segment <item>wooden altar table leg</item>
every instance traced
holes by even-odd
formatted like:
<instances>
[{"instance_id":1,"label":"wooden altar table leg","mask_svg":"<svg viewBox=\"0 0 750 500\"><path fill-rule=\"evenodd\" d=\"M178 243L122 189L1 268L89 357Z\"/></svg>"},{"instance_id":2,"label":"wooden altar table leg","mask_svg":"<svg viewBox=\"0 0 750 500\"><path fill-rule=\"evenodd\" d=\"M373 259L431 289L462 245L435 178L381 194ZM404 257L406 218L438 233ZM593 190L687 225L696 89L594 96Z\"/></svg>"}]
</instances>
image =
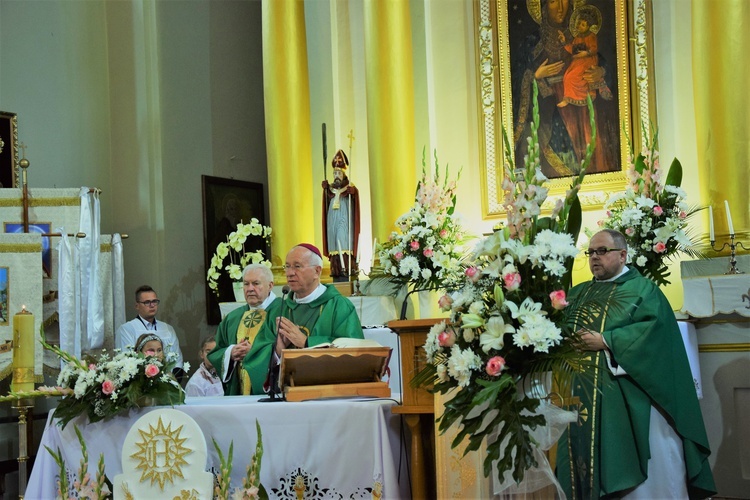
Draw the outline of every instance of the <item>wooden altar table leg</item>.
<instances>
[{"instance_id":1,"label":"wooden altar table leg","mask_svg":"<svg viewBox=\"0 0 750 500\"><path fill-rule=\"evenodd\" d=\"M410 430L411 436L411 461L412 483L411 490L413 499L417 500L427 498L427 486L425 472L424 451L422 442L421 421L421 414L405 414L404 418Z\"/></svg>"}]
</instances>

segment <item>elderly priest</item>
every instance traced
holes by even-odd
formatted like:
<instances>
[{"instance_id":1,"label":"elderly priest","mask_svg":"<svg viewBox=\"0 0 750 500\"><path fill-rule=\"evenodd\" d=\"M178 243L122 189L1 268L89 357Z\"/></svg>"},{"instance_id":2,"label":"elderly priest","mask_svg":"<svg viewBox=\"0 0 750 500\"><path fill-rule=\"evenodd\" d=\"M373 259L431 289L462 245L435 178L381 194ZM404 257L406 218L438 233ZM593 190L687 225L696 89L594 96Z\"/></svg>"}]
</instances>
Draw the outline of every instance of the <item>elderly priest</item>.
<instances>
[{"instance_id":1,"label":"elderly priest","mask_svg":"<svg viewBox=\"0 0 750 500\"><path fill-rule=\"evenodd\" d=\"M279 313L281 301L273 292L273 274L269 268L261 264L250 264L243 270L243 290L247 305L231 312L221 321L216 334L216 347L209 353L208 358L219 374L224 385L225 395L263 394L263 385L266 379L271 344L274 338L274 322Z\"/></svg>"},{"instance_id":2,"label":"elderly priest","mask_svg":"<svg viewBox=\"0 0 750 500\"><path fill-rule=\"evenodd\" d=\"M282 316L278 321L278 334L275 346L276 355L280 357L282 349L310 347L342 337L363 338L360 321L353 305L347 298L341 295L333 285L324 285L320 283L323 262L320 250L312 244L302 243L292 248L287 255L284 268L291 293L284 301Z\"/></svg>"}]
</instances>

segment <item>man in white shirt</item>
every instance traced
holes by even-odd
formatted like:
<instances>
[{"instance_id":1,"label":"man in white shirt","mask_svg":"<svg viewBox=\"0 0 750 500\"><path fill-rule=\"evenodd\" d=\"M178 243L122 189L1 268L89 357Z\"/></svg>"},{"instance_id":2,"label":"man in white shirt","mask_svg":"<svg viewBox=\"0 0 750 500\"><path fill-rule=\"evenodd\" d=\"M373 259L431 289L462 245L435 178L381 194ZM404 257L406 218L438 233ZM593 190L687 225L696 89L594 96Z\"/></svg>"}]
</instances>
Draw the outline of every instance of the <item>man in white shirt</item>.
<instances>
[{"instance_id":1,"label":"man in white shirt","mask_svg":"<svg viewBox=\"0 0 750 500\"><path fill-rule=\"evenodd\" d=\"M214 337L210 336L203 340L199 351L199 355L201 362L199 367L189 380L185 387L186 396L224 396L224 389L221 380L217 374L215 369L209 361L207 355L215 348L216 344Z\"/></svg>"},{"instance_id":2,"label":"man in white shirt","mask_svg":"<svg viewBox=\"0 0 750 500\"><path fill-rule=\"evenodd\" d=\"M115 336L115 347L122 350L127 349L133 349L137 338L144 333L153 333L161 338L165 354L171 352L177 355L175 367L173 373L180 380L183 374L183 359L178 338L172 326L161 321L157 322L156 317L160 301L155 291L149 285L142 285L135 291L135 307L137 314L135 318L119 327Z\"/></svg>"}]
</instances>

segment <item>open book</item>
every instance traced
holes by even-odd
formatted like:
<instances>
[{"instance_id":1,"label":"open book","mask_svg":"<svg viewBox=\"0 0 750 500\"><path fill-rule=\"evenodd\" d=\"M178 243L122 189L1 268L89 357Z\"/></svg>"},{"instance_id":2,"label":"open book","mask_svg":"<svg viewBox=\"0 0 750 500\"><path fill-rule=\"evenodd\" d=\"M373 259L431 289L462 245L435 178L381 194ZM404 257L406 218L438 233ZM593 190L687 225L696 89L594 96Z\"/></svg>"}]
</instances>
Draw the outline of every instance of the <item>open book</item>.
<instances>
[{"instance_id":1,"label":"open book","mask_svg":"<svg viewBox=\"0 0 750 500\"><path fill-rule=\"evenodd\" d=\"M333 342L323 343L306 348L308 349L331 348L356 348L377 347L381 347L383 346L374 340L344 337L333 339Z\"/></svg>"}]
</instances>

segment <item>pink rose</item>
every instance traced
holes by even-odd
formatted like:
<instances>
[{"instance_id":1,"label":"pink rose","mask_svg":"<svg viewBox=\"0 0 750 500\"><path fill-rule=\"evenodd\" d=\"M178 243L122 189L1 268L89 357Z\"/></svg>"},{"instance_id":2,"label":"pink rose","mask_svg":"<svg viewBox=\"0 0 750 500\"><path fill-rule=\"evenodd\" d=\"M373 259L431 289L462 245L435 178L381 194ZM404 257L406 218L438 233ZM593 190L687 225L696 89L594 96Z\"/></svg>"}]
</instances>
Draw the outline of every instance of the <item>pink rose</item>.
<instances>
[{"instance_id":1,"label":"pink rose","mask_svg":"<svg viewBox=\"0 0 750 500\"><path fill-rule=\"evenodd\" d=\"M394 258L398 261L402 259L403 257L403 253L399 251L394 254Z\"/></svg>"},{"instance_id":2,"label":"pink rose","mask_svg":"<svg viewBox=\"0 0 750 500\"><path fill-rule=\"evenodd\" d=\"M97 370L96 369L96 365L92 363L88 365L88 369L91 371Z\"/></svg>"},{"instance_id":3,"label":"pink rose","mask_svg":"<svg viewBox=\"0 0 750 500\"><path fill-rule=\"evenodd\" d=\"M606 213L607 217L610 218L612 217L612 212L609 210L607 210Z\"/></svg>"},{"instance_id":4,"label":"pink rose","mask_svg":"<svg viewBox=\"0 0 750 500\"><path fill-rule=\"evenodd\" d=\"M688 216L687 215L686 211L682 210L684 211L680 211L679 216L680 219L684 219Z\"/></svg>"},{"instance_id":5,"label":"pink rose","mask_svg":"<svg viewBox=\"0 0 750 500\"><path fill-rule=\"evenodd\" d=\"M506 363L503 357L499 356L495 356L488 361L485 369L487 374L491 376L495 376L499 375L505 366Z\"/></svg>"},{"instance_id":6,"label":"pink rose","mask_svg":"<svg viewBox=\"0 0 750 500\"><path fill-rule=\"evenodd\" d=\"M653 207L653 212L657 217L662 215L663 213L663 208L658 205L657 205Z\"/></svg>"},{"instance_id":7,"label":"pink rose","mask_svg":"<svg viewBox=\"0 0 750 500\"><path fill-rule=\"evenodd\" d=\"M446 229L442 229L439 233L439 236L442 238L446 238L448 234L448 231Z\"/></svg>"},{"instance_id":8,"label":"pink rose","mask_svg":"<svg viewBox=\"0 0 750 500\"><path fill-rule=\"evenodd\" d=\"M411 249L415 251L419 249L420 247L420 245L418 241L414 240L415 241L411 241L410 244Z\"/></svg>"},{"instance_id":9,"label":"pink rose","mask_svg":"<svg viewBox=\"0 0 750 500\"><path fill-rule=\"evenodd\" d=\"M470 266L472 267L468 267L465 271L465 274L471 281L475 283L479 280L480 276L480 273L477 267L473 266Z\"/></svg>"},{"instance_id":10,"label":"pink rose","mask_svg":"<svg viewBox=\"0 0 750 500\"><path fill-rule=\"evenodd\" d=\"M664 253L667 249L666 245L662 242L658 242L653 246L653 250L657 253Z\"/></svg>"},{"instance_id":11,"label":"pink rose","mask_svg":"<svg viewBox=\"0 0 750 500\"><path fill-rule=\"evenodd\" d=\"M509 273L503 276L504 285L507 291L514 291L518 289L521 282L521 278L520 274L516 272L517 273Z\"/></svg>"},{"instance_id":12,"label":"pink rose","mask_svg":"<svg viewBox=\"0 0 750 500\"><path fill-rule=\"evenodd\" d=\"M450 347L454 345L456 340L455 332L445 330L438 335L438 342L440 346L445 347Z\"/></svg>"},{"instance_id":13,"label":"pink rose","mask_svg":"<svg viewBox=\"0 0 750 500\"><path fill-rule=\"evenodd\" d=\"M429 258L433 256L433 250L429 248L425 248L427 249L424 249L423 254L424 256Z\"/></svg>"},{"instance_id":14,"label":"pink rose","mask_svg":"<svg viewBox=\"0 0 750 500\"><path fill-rule=\"evenodd\" d=\"M565 308L568 304L566 300L566 295L564 290L558 290L550 293L550 297L552 304L553 308L557 310L561 310Z\"/></svg>"},{"instance_id":15,"label":"pink rose","mask_svg":"<svg viewBox=\"0 0 750 500\"><path fill-rule=\"evenodd\" d=\"M452 305L453 301L453 300L450 296L446 294L439 298L438 304L441 309L442 310L446 311L450 309Z\"/></svg>"},{"instance_id":16,"label":"pink rose","mask_svg":"<svg viewBox=\"0 0 750 500\"><path fill-rule=\"evenodd\" d=\"M109 380L105 380L102 384L102 390L103 394L108 395L112 394L114 390L114 384L113 382Z\"/></svg>"},{"instance_id":17,"label":"pink rose","mask_svg":"<svg viewBox=\"0 0 750 500\"><path fill-rule=\"evenodd\" d=\"M628 236L632 236L635 232L636 231L632 228L630 227L625 230L625 234Z\"/></svg>"},{"instance_id":18,"label":"pink rose","mask_svg":"<svg viewBox=\"0 0 750 500\"><path fill-rule=\"evenodd\" d=\"M145 373L147 377L152 378L159 374L160 370L156 365L152 364L148 364L145 369Z\"/></svg>"}]
</instances>

